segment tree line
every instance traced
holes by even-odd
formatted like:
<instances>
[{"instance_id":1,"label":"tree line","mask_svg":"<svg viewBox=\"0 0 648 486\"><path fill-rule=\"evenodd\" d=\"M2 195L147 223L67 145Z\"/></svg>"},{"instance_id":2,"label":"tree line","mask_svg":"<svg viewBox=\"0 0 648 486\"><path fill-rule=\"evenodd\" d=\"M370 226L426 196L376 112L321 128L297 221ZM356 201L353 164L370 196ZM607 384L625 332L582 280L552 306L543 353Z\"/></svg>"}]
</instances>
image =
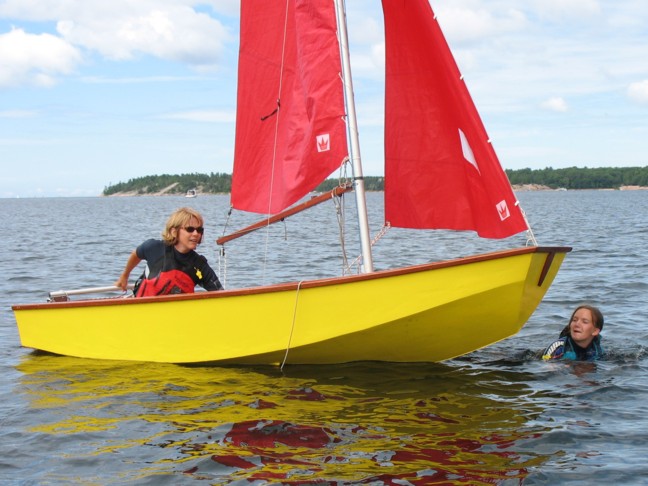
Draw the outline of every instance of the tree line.
<instances>
[{"instance_id":1,"label":"tree line","mask_svg":"<svg viewBox=\"0 0 648 486\"><path fill-rule=\"evenodd\" d=\"M178 174L174 175L166 174L141 177L130 179L126 182L122 182L106 186L103 191L103 195L106 196L123 193L133 193L138 195L155 194L163 191L167 194L183 194L192 189L198 189L203 193L229 193L231 189L231 175L224 173L212 173L208 174L194 173L187 174Z\"/></svg>"},{"instance_id":2,"label":"tree line","mask_svg":"<svg viewBox=\"0 0 648 486\"><path fill-rule=\"evenodd\" d=\"M648 166L644 167L608 168L580 168L574 167L558 169L547 168L543 169L533 169L505 170L512 185L521 184L537 184L547 186L553 189L563 188L568 189L617 189L622 186L648 186Z\"/></svg>"},{"instance_id":3,"label":"tree line","mask_svg":"<svg viewBox=\"0 0 648 486\"><path fill-rule=\"evenodd\" d=\"M506 173L512 185L534 184L556 189L617 189L622 186L641 186L648 187L648 166L644 167L606 168L579 168L575 167L556 169L551 168L539 169L507 169ZM197 189L202 193L229 193L231 189L231 174L221 173L202 174L198 173L172 175L167 174L134 178L127 181L109 185L104 188L103 195L107 196L123 193L142 195L158 193L163 191L167 194L184 194L191 189ZM365 176L365 186L368 191L382 191L384 187L384 178L380 176ZM338 179L328 179L317 187L316 191L327 191L339 184Z\"/></svg>"}]
</instances>

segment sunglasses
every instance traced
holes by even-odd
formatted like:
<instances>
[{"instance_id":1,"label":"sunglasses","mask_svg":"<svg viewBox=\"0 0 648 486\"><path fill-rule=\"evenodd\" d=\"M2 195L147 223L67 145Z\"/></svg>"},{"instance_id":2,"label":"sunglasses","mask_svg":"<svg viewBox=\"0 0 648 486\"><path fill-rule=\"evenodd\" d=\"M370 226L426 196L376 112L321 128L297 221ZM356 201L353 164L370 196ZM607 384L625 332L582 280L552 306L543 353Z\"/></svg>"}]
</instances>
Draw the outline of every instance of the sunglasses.
<instances>
[{"instance_id":1,"label":"sunglasses","mask_svg":"<svg viewBox=\"0 0 648 486\"><path fill-rule=\"evenodd\" d=\"M193 233L195 231L202 235L204 232L204 227L201 226L197 227L191 226L186 227L182 228L189 233Z\"/></svg>"}]
</instances>

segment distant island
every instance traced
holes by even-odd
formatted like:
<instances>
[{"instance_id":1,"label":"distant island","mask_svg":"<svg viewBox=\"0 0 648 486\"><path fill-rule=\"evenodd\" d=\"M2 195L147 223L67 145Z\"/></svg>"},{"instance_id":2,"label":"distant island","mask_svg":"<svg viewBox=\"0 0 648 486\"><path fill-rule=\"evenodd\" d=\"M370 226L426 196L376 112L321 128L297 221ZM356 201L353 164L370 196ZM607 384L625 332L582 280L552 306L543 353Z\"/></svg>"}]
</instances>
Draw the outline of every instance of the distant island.
<instances>
[{"instance_id":1,"label":"distant island","mask_svg":"<svg viewBox=\"0 0 648 486\"><path fill-rule=\"evenodd\" d=\"M606 168L579 168L575 167L556 169L555 168L506 170L507 175L515 190L571 190L594 189L637 189L648 188L648 166L644 167ZM230 192L232 175L225 173L213 173L207 174L191 173L174 175L167 174L141 177L106 186L103 191L102 196L135 195L181 195L195 189L199 194L225 194ZM365 186L368 191L384 191L384 178L380 176L365 176ZM338 179L328 179L316 188L317 192L329 190L338 185Z\"/></svg>"}]
</instances>

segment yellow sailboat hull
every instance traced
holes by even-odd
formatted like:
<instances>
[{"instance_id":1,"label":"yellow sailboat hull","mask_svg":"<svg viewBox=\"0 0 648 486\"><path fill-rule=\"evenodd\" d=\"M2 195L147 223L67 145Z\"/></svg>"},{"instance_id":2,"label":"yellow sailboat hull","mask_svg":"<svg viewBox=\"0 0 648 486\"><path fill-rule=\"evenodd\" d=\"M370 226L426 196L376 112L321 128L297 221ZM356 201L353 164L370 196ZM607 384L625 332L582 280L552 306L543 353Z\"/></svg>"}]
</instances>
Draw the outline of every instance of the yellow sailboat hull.
<instances>
[{"instance_id":1,"label":"yellow sailboat hull","mask_svg":"<svg viewBox=\"0 0 648 486\"><path fill-rule=\"evenodd\" d=\"M403 362L438 362L471 352L516 334L539 305L570 248L560 247L529 247L452 260L366 274L245 289L157 297L84 300L13 306L22 346L64 355L88 358L178 363L214 362L244 364L321 364L368 360Z\"/></svg>"}]
</instances>

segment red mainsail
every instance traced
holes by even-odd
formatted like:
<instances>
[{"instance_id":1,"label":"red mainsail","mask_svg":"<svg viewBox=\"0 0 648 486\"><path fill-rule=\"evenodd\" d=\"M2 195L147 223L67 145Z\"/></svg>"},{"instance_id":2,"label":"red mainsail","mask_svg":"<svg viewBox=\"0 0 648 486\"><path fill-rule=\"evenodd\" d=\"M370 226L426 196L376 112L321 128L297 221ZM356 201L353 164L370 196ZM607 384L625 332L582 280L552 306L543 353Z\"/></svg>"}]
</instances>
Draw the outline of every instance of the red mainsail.
<instances>
[{"instance_id":1,"label":"red mainsail","mask_svg":"<svg viewBox=\"0 0 648 486\"><path fill-rule=\"evenodd\" d=\"M385 151L385 220L396 227L465 230L475 230L481 237L502 238L527 230L527 226L507 178L488 139L487 134L432 10L427 0L383 0L386 50Z\"/></svg>"},{"instance_id":2,"label":"red mainsail","mask_svg":"<svg viewBox=\"0 0 648 486\"><path fill-rule=\"evenodd\" d=\"M265 214L277 213L296 202L339 168L348 153L340 56L334 4L331 0L242 0L235 150L231 203L236 209Z\"/></svg>"}]
</instances>

